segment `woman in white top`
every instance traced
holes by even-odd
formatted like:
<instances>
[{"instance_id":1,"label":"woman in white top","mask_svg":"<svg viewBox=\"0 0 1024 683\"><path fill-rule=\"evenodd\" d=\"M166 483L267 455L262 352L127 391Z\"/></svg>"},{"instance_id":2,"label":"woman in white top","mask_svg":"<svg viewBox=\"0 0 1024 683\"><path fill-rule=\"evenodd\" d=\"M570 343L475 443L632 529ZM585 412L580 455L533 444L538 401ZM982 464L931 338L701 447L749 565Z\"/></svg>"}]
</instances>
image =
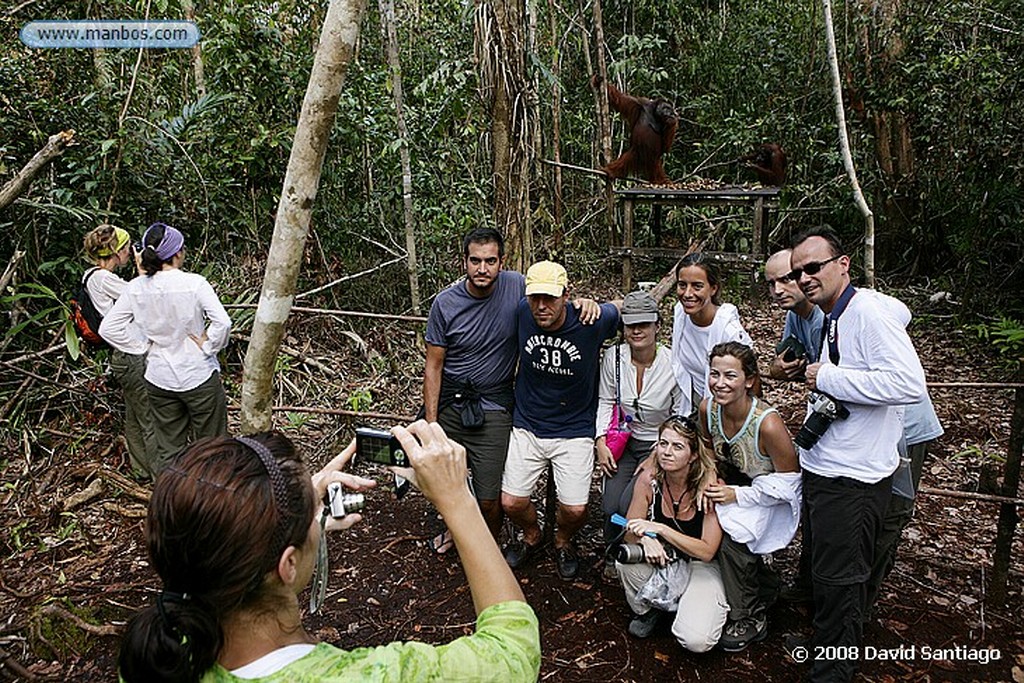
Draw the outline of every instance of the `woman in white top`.
<instances>
[{"instance_id":1,"label":"woman in white top","mask_svg":"<svg viewBox=\"0 0 1024 683\"><path fill-rule=\"evenodd\" d=\"M125 436L133 473L139 479L151 478L155 475L154 464L155 445L147 391L144 379L145 359L143 355L128 353L115 349L110 354L110 370L122 390L125 402ZM84 251L94 267L86 271L82 279L90 299L100 316L106 316L129 284L114 271L133 261L129 233L121 228L105 224L90 231L83 240Z\"/></svg>"},{"instance_id":2,"label":"woman in white top","mask_svg":"<svg viewBox=\"0 0 1024 683\"><path fill-rule=\"evenodd\" d=\"M157 445L157 469L162 468L170 458L194 438L227 434L226 399L219 372L218 352L228 344L231 321L209 282L200 275L181 271L185 256L183 235L176 228L155 222L145 232L142 242L141 264L146 274L132 281L101 324L100 334L114 347L128 353L146 354L146 379Z\"/></svg>"},{"instance_id":3,"label":"woman in white top","mask_svg":"<svg viewBox=\"0 0 1024 683\"><path fill-rule=\"evenodd\" d=\"M638 467L650 454L658 438L659 427L670 416L679 412L683 399L672 373L670 350L656 342L660 318L657 302L646 292L637 291L627 294L623 301L621 314L626 342L604 352L600 379L596 442L597 463L605 477L602 496L602 509L605 519L604 539L607 544L621 533L621 528L610 523L610 516L615 513L623 514L628 510L632 492L631 482ZM625 450L617 463L606 443L606 437L618 393L624 423L629 425L630 437ZM609 556L605 566L610 578L614 568L614 562ZM616 376L616 360L620 367Z\"/></svg>"},{"instance_id":4,"label":"woman in white top","mask_svg":"<svg viewBox=\"0 0 1024 683\"><path fill-rule=\"evenodd\" d=\"M721 280L717 268L698 251L688 255L681 260L676 270L678 303L674 307L672 342L672 367L675 378L687 404L681 414L688 415L693 413L708 390L708 354L716 344L734 340L752 347L752 341L740 322L738 311L734 305L722 302L720 295ZM754 392L761 393L759 385Z\"/></svg>"}]
</instances>

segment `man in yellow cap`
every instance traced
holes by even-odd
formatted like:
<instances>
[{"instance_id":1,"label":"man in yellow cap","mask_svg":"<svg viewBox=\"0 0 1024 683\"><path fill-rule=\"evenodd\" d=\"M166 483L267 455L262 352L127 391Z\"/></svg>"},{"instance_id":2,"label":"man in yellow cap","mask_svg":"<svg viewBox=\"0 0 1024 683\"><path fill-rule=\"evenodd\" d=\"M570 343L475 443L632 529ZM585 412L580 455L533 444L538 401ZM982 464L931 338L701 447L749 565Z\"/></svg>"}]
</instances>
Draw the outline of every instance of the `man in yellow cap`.
<instances>
[{"instance_id":1,"label":"man in yellow cap","mask_svg":"<svg viewBox=\"0 0 1024 683\"><path fill-rule=\"evenodd\" d=\"M513 569L522 566L538 551L542 534L530 496L549 460L552 464L558 502L555 548L559 574L565 579L575 578L580 562L571 539L585 521L593 466L598 367L602 342L616 333L620 325L619 302L601 304L601 315L593 325L583 325L575 308L569 305L567 272L560 264L543 260L528 268L525 283L526 298L517 308L519 368L516 384L512 434L502 482L502 507L511 520L523 531L523 539L511 543L506 550L506 560Z\"/></svg>"}]
</instances>

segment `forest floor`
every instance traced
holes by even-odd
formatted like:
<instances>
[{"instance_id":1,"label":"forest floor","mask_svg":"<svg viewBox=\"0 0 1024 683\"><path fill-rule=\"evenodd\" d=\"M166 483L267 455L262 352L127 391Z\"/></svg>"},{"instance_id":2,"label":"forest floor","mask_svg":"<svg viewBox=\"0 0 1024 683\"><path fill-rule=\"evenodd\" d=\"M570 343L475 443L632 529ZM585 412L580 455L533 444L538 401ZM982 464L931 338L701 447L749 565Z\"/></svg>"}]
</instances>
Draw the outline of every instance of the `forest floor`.
<instances>
[{"instance_id":1,"label":"forest floor","mask_svg":"<svg viewBox=\"0 0 1024 683\"><path fill-rule=\"evenodd\" d=\"M0 475L2 573L0 577L0 681L16 678L20 666L40 680L85 681L114 679L119 634L130 615L153 600L160 583L147 563L143 532L147 488L129 481L126 455L110 407L118 408L117 392L95 375L85 385L89 395L75 394L70 410L40 410L32 427L6 433ZM1024 546L1020 526L1015 534L1007 600L994 605L989 593L999 505L938 494L921 494L915 519L905 532L896 567L888 580L864 637L859 677L872 681L1024 681L1024 629L1021 625ZM627 635L629 612L620 586L603 580L599 514L592 505L589 524L581 532L582 569L576 581L560 580L551 554L517 573L527 598L539 615L543 650L541 681L798 680L807 668L784 651L784 634L810 632L808 607L779 602L769 611L769 638L739 654L683 652L665 627L645 641ZM332 536L329 588L324 608L304 622L316 637L349 649L407 639L441 644L474 630L473 606L455 552L438 557L426 545L440 526L432 509L418 492L396 502L384 485L368 495L365 521L350 531ZM286 342L325 362L319 366L296 360L278 402L359 408L373 397L372 410L402 415L416 412L422 356L412 331L392 322L353 330L337 320L295 326ZM934 388L931 394L947 432L931 449L924 467L923 486L956 491L997 490L1008 440L1013 391L975 388ZM908 290L900 293L917 312L911 331L931 382L1008 381L1006 364L970 330L957 326L949 304L930 305L926 297ZM352 435L349 418L289 414L282 425L318 466ZM741 305L741 314L764 360L780 329L782 315L765 303ZM803 415L801 387L766 381L765 395L795 431ZM328 373L330 381L349 374L363 378L348 384L348 404L324 404L314 393L319 373ZM772 560L786 580L794 575L800 539ZM229 396L237 396L240 351L234 350L226 374ZM902 648L884 659L880 650ZM82 503L70 498L84 492Z\"/></svg>"}]
</instances>

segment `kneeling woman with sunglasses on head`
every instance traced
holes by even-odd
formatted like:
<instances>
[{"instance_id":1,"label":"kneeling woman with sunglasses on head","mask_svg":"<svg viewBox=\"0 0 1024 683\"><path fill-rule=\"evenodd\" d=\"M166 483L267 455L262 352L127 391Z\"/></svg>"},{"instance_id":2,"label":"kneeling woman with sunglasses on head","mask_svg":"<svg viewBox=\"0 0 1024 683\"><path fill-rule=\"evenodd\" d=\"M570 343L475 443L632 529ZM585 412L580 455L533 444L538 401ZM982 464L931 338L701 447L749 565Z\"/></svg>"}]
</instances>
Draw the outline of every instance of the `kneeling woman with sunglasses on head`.
<instances>
[{"instance_id":1,"label":"kneeling woman with sunglasses on head","mask_svg":"<svg viewBox=\"0 0 1024 683\"><path fill-rule=\"evenodd\" d=\"M699 511L696 504L699 486L714 469L713 456L700 441L696 427L690 419L674 415L661 425L654 453L653 466L642 471L635 483L624 540L628 545L622 547L620 558L635 561L616 564L628 602L636 616L629 625L629 632L637 638L650 636L663 612L676 611L671 632L685 649L696 652L708 651L717 643L726 619L728 608L718 567L713 561L723 535L713 505ZM641 560L636 544L643 548ZM624 557L632 549L634 558Z\"/></svg>"},{"instance_id":2,"label":"kneeling woman with sunglasses on head","mask_svg":"<svg viewBox=\"0 0 1024 683\"><path fill-rule=\"evenodd\" d=\"M128 625L119 659L120 674L127 683L174 681L295 681L404 680L535 681L540 667L538 622L487 528L468 485L464 448L448 439L439 425L421 421L393 429L413 467L395 470L415 483L446 518L464 567L478 617L476 633L439 647L409 642L346 651L317 641L303 629L298 597L314 573L322 529L347 528L361 519L359 514L322 518L327 487L335 481L350 489L365 490L374 482L341 472L355 450L354 442L312 479L288 438L274 432L245 438L216 437L194 443L164 469L154 487L146 528L151 562L164 584L155 604L139 613Z\"/></svg>"},{"instance_id":3,"label":"kneeling woman with sunglasses on head","mask_svg":"<svg viewBox=\"0 0 1024 683\"><path fill-rule=\"evenodd\" d=\"M759 377L756 357L749 346L734 341L714 345L710 355L709 386L711 394L700 403L700 424L713 445L717 458L716 465L720 479L707 487L703 496L716 505L724 535L718 559L730 608L729 619L719 645L726 651L739 651L767 636L766 608L778 592L779 578L763 561L762 556L786 546L793 537L799 520L800 498L800 480L798 460L789 431L777 411L752 395L754 384Z\"/></svg>"}]
</instances>

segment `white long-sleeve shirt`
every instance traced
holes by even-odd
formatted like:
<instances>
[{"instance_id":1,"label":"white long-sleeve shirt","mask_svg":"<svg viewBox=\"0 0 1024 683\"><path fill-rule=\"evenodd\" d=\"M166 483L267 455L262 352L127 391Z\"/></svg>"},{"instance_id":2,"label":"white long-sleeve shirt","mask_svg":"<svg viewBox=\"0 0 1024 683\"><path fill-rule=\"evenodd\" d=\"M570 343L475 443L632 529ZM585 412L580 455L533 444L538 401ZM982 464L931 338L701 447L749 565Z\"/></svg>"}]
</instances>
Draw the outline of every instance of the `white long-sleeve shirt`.
<instances>
[{"instance_id":1,"label":"white long-sleeve shirt","mask_svg":"<svg viewBox=\"0 0 1024 683\"><path fill-rule=\"evenodd\" d=\"M631 350L628 343L622 343L620 349L620 398L624 412L634 418L630 424L633 437L641 441L656 441L658 437L658 427L673 414L683 414L683 399L672 372L670 349L658 344L653 364L644 371L642 392L637 397L637 369L631 360ZM607 432L615 399L615 347L605 350L602 358L598 405L596 421L597 437L604 436Z\"/></svg>"},{"instance_id":2,"label":"white long-sleeve shirt","mask_svg":"<svg viewBox=\"0 0 1024 683\"><path fill-rule=\"evenodd\" d=\"M110 310L126 288L128 283L115 273L100 267L87 270L82 277L93 305L101 316L105 316Z\"/></svg>"},{"instance_id":3,"label":"white long-sleeve shirt","mask_svg":"<svg viewBox=\"0 0 1024 683\"><path fill-rule=\"evenodd\" d=\"M171 391L186 391L198 387L220 368L216 354L227 345L231 326L231 321L210 284L201 275L171 269L133 279L105 317L99 331L101 336L115 348L130 354L147 354L145 379L156 386ZM201 337L205 331L208 336L201 349L188 335Z\"/></svg>"},{"instance_id":4,"label":"white long-sleeve shirt","mask_svg":"<svg viewBox=\"0 0 1024 683\"><path fill-rule=\"evenodd\" d=\"M684 399L682 415L689 415L697 406L691 406L691 391L701 398L708 394L709 354L714 346L722 342L736 341L752 347L752 340L740 321L738 310L733 304L725 303L720 305L711 324L705 327L697 327L686 314L682 304L677 301L673 310L672 351L672 369Z\"/></svg>"},{"instance_id":5,"label":"white long-sleeve shirt","mask_svg":"<svg viewBox=\"0 0 1024 683\"><path fill-rule=\"evenodd\" d=\"M830 363L827 343L822 344L819 360L823 363L816 377L817 388L841 401L851 413L848 418L835 420L811 450L799 449L801 467L813 473L827 477L848 477L867 483L874 483L893 473L898 465L897 445L903 432L903 406L920 401L926 396L925 375L913 345L904 327L910 315L901 315L870 290L858 290L838 320L839 366Z\"/></svg>"}]
</instances>

